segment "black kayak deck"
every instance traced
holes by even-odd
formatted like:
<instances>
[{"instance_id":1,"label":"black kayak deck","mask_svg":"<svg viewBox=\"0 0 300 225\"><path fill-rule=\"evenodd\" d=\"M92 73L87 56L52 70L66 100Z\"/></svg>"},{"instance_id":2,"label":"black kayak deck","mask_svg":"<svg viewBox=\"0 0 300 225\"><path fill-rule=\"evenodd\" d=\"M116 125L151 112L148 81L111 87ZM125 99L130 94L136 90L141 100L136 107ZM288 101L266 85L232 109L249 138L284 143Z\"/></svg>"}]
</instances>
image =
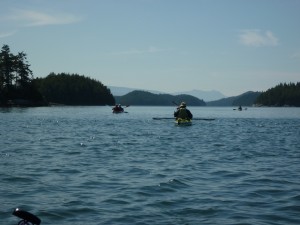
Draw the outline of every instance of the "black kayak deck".
<instances>
[{"instance_id":1,"label":"black kayak deck","mask_svg":"<svg viewBox=\"0 0 300 225\"><path fill-rule=\"evenodd\" d=\"M156 120L169 120L170 119L175 120L175 118L167 117L154 117L151 119ZM204 120L211 121L216 119L213 118L194 118L191 120Z\"/></svg>"}]
</instances>

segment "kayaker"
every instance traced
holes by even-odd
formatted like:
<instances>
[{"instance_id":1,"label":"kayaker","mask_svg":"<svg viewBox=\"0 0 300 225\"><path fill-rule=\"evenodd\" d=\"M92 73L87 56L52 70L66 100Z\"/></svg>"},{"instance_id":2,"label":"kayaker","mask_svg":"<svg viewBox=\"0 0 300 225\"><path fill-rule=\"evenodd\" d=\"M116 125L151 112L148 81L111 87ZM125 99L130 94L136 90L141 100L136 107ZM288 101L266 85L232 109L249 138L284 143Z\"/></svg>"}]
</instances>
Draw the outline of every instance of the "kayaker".
<instances>
[{"instance_id":1,"label":"kayaker","mask_svg":"<svg viewBox=\"0 0 300 225\"><path fill-rule=\"evenodd\" d=\"M124 110L122 106L120 105L122 104L116 104L114 108L112 108L113 112L123 112Z\"/></svg>"},{"instance_id":2,"label":"kayaker","mask_svg":"<svg viewBox=\"0 0 300 225\"><path fill-rule=\"evenodd\" d=\"M192 113L186 108L186 103L184 102L182 102L177 109L178 110L174 112L174 118L175 116L177 120L178 118L182 119L187 119L191 120L193 117Z\"/></svg>"}]
</instances>

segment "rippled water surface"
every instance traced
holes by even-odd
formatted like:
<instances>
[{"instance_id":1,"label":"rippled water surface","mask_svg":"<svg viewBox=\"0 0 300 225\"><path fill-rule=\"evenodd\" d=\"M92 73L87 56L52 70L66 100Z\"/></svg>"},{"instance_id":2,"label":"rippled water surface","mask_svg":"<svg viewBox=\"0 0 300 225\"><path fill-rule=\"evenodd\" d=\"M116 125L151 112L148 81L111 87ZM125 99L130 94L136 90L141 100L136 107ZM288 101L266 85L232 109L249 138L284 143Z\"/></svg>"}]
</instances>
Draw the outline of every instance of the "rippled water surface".
<instances>
[{"instance_id":1,"label":"rippled water surface","mask_svg":"<svg viewBox=\"0 0 300 225\"><path fill-rule=\"evenodd\" d=\"M194 120L191 127L177 127L171 119L153 120L152 117L172 117L173 107L136 107L132 106L126 109L128 113L114 115L109 107L60 107L0 109L0 139L1 143L0 156L0 224L16 224L20 220L10 214L16 206L35 214L42 219L42 224L80 225L85 224L264 224L300 224L300 108L250 108L241 112L224 107L217 108L207 107L189 107L196 118L214 118L215 120Z\"/></svg>"}]
</instances>

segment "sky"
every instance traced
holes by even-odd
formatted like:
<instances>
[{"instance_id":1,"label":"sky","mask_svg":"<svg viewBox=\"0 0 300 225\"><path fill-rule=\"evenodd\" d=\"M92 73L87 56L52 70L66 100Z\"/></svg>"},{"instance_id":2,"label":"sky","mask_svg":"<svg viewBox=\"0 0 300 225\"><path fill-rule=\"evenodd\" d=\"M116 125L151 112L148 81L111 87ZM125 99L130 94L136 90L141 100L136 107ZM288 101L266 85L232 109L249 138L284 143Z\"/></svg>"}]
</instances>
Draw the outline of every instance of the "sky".
<instances>
[{"instance_id":1,"label":"sky","mask_svg":"<svg viewBox=\"0 0 300 225\"><path fill-rule=\"evenodd\" d=\"M169 93L196 90L210 91L216 90L227 96L235 96L248 91L265 91L281 83L300 82L300 0L294 0L50 0L0 0L0 46L8 45L12 53L25 52L34 77L45 77L52 72L84 75L97 80L107 86L112 86L161 91Z\"/></svg>"}]
</instances>

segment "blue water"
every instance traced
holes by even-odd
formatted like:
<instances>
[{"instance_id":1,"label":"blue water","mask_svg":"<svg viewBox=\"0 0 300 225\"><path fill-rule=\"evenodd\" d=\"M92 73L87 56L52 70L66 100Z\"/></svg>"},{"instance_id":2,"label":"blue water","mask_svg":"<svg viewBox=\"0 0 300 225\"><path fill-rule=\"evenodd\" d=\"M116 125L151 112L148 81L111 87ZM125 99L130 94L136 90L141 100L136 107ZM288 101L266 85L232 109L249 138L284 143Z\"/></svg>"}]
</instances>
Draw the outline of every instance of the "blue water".
<instances>
[{"instance_id":1,"label":"blue water","mask_svg":"<svg viewBox=\"0 0 300 225\"><path fill-rule=\"evenodd\" d=\"M153 120L152 117L172 117L174 107L138 107L132 106L126 109L128 113L114 115L109 107L53 107L0 109L0 140L1 144L0 157L0 224L16 225L19 219L11 214L14 208L19 207L35 214L42 219L42 224L78 225L87 224L224 224L285 224L300 224L300 108L249 108L245 111L236 111L226 107L189 107L196 118L216 118L212 121L194 120L192 126L186 127L175 126L173 120Z\"/></svg>"}]
</instances>

